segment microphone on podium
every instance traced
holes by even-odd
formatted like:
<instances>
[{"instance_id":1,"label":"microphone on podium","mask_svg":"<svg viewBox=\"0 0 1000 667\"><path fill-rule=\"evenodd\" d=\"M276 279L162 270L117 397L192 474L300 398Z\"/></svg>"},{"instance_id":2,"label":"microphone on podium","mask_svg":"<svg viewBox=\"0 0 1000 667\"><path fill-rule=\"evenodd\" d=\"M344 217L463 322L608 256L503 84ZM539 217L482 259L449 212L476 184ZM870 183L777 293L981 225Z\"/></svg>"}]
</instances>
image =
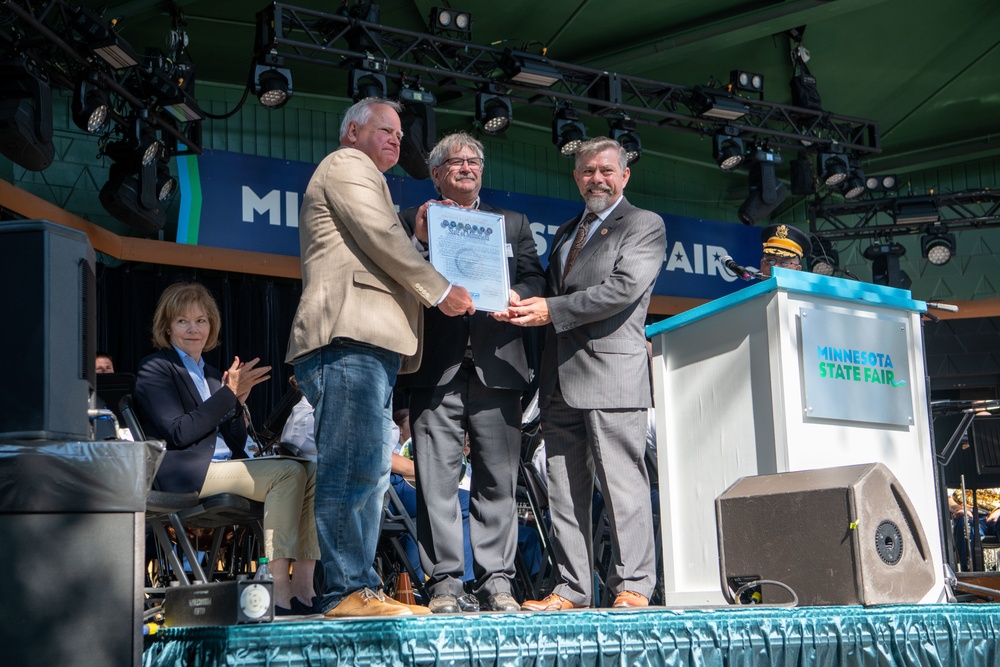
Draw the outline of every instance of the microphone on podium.
<instances>
[{"instance_id":1,"label":"microphone on podium","mask_svg":"<svg viewBox=\"0 0 1000 667\"><path fill-rule=\"evenodd\" d=\"M720 259L720 261L727 269L738 277L745 281L750 281L762 276L757 270L744 267L736 263L731 256L727 255Z\"/></svg>"}]
</instances>

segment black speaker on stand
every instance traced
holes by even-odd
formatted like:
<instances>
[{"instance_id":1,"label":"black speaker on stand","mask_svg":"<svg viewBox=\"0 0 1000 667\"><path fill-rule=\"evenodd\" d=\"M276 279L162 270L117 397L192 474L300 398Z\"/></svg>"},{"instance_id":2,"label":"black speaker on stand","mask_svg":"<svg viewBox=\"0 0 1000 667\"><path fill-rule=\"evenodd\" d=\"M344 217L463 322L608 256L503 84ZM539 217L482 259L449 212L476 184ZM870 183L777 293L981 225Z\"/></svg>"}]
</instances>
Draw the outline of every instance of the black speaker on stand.
<instances>
[{"instance_id":1,"label":"black speaker on stand","mask_svg":"<svg viewBox=\"0 0 1000 667\"><path fill-rule=\"evenodd\" d=\"M741 478L716 499L716 507L722 587L729 602L746 603L752 599L767 603L790 603L793 597L778 585L751 586L758 580L778 581L795 591L800 605L898 604L919 602L935 584L932 554L916 512L901 485L883 463L866 464Z\"/></svg>"}]
</instances>

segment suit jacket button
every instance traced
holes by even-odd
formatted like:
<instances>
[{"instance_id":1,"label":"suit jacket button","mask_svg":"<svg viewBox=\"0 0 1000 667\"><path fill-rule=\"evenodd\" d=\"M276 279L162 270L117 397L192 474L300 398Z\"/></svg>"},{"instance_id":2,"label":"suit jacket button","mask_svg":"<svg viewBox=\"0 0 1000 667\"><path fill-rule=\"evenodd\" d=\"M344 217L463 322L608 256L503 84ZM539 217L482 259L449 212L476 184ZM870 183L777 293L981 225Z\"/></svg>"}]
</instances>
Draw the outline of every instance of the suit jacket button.
<instances>
[{"instance_id":1,"label":"suit jacket button","mask_svg":"<svg viewBox=\"0 0 1000 667\"><path fill-rule=\"evenodd\" d=\"M462 316L464 321L468 321L469 320L469 316L470 315L466 314Z\"/></svg>"}]
</instances>

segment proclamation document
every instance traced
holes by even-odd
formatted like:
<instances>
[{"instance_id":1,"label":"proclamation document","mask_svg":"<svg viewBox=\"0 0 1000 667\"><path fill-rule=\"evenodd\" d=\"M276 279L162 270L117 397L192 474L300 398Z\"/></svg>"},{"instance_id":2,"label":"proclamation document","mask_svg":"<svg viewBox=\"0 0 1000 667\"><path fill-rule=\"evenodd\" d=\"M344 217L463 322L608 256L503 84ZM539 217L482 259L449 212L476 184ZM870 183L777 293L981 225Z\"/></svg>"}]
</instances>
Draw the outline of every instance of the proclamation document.
<instances>
[{"instance_id":1,"label":"proclamation document","mask_svg":"<svg viewBox=\"0 0 1000 667\"><path fill-rule=\"evenodd\" d=\"M466 288L470 292L475 309L492 312L505 311L509 303L508 251L505 236L504 218L499 214L447 205L431 203L427 210L429 249L430 260L433 266L453 284Z\"/></svg>"}]
</instances>

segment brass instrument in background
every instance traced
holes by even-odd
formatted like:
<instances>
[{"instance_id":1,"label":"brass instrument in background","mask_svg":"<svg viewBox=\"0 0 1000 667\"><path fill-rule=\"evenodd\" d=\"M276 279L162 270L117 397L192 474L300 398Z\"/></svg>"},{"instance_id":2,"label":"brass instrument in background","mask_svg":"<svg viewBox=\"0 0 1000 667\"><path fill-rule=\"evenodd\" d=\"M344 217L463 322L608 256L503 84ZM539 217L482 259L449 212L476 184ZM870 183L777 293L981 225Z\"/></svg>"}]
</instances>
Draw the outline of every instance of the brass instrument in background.
<instances>
[{"instance_id":1,"label":"brass instrument in background","mask_svg":"<svg viewBox=\"0 0 1000 667\"><path fill-rule=\"evenodd\" d=\"M989 513L993 512L1000 507L1000 489L979 489L974 492L970 490L966 490L966 506L972 507L973 493L975 493L979 508ZM955 489L952 494L952 498L957 505L963 505L962 489Z\"/></svg>"}]
</instances>

